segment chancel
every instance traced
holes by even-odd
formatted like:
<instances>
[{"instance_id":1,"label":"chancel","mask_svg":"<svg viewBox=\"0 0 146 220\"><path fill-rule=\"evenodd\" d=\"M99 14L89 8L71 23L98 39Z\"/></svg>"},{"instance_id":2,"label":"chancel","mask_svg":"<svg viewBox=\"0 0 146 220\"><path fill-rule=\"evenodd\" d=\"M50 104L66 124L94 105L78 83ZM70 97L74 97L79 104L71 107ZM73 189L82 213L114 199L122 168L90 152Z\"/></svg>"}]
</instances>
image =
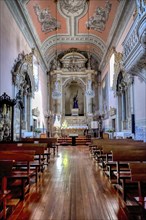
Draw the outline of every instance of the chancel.
<instances>
[{"instance_id":1,"label":"chancel","mask_svg":"<svg viewBox=\"0 0 146 220\"><path fill-rule=\"evenodd\" d=\"M117 219L121 220L146 219L146 105L146 0L28 0L0 0L0 147L0 219L55 220L85 220L98 220Z\"/></svg>"}]
</instances>

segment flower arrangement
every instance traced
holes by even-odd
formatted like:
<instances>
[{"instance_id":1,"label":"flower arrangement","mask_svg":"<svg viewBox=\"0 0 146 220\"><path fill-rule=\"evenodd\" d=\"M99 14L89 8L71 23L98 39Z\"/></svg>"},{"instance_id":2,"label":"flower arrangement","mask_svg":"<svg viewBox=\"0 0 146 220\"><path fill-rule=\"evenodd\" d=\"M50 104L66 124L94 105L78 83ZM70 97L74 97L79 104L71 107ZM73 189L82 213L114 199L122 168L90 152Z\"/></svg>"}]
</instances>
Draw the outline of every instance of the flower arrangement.
<instances>
[{"instance_id":1,"label":"flower arrangement","mask_svg":"<svg viewBox=\"0 0 146 220\"><path fill-rule=\"evenodd\" d=\"M116 131L112 128L106 131L110 133L114 132Z\"/></svg>"},{"instance_id":2,"label":"flower arrangement","mask_svg":"<svg viewBox=\"0 0 146 220\"><path fill-rule=\"evenodd\" d=\"M37 128L33 131L36 133L41 133L41 129L39 128Z\"/></svg>"}]
</instances>

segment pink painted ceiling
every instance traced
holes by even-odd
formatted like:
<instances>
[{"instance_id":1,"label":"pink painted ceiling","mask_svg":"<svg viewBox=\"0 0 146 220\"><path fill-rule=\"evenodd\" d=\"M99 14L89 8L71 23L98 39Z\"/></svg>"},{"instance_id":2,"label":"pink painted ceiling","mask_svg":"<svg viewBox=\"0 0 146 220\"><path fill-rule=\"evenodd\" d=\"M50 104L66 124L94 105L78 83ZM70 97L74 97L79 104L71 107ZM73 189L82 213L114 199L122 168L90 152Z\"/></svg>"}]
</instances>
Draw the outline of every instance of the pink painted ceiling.
<instances>
[{"instance_id":1,"label":"pink painted ceiling","mask_svg":"<svg viewBox=\"0 0 146 220\"><path fill-rule=\"evenodd\" d=\"M115 22L115 16L117 15L120 2L119 0L57 0L30 0L26 2L25 8L27 13L28 19L31 25L36 38L38 39L40 49L42 50L42 54L44 54L44 58L48 63L50 58L54 56L56 50L62 52L70 49L71 48L75 48L82 51L89 51L94 54L97 58L98 62L100 62L105 51L111 31ZM53 18L60 24L60 28L56 30L46 31L42 31L42 25L43 23L39 21L39 18L34 8L36 5L39 6L40 11L47 9ZM111 4L111 8L109 12L108 17L104 23L105 27L101 30L95 30L95 28L87 28L86 24L88 20L94 17L96 11L96 21L100 22L102 19L101 8L107 13L107 2ZM79 6L79 10L73 11ZM84 9L80 7L83 3ZM63 5L61 7L61 1ZM68 8L65 7L68 6Z\"/></svg>"}]
</instances>

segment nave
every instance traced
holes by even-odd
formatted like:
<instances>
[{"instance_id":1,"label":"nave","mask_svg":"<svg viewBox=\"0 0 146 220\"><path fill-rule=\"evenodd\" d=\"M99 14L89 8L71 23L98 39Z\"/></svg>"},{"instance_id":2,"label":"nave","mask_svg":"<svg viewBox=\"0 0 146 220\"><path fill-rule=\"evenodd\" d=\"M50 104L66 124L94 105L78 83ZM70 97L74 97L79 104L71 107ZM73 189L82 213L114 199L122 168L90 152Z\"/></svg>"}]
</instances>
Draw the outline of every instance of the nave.
<instances>
[{"instance_id":1,"label":"nave","mask_svg":"<svg viewBox=\"0 0 146 220\"><path fill-rule=\"evenodd\" d=\"M54 157L51 156L50 163L44 172L43 176L38 184L32 184L30 191L23 202L20 202L14 213L10 216L9 220L21 220L19 219L28 220L107 220L109 219L114 220L119 219L123 220L130 219L125 212L124 202L111 184L108 179L92 158L89 152L89 148L86 146L60 146L59 149L58 155Z\"/></svg>"}]
</instances>

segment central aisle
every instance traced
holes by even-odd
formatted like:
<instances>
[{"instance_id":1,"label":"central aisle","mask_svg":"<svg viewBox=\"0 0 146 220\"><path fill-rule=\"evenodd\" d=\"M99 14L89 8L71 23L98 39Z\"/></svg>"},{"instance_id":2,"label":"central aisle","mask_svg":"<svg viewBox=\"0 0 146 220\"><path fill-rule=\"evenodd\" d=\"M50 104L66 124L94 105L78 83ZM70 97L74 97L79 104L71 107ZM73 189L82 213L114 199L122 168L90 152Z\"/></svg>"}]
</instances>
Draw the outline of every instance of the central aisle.
<instances>
[{"instance_id":1,"label":"central aisle","mask_svg":"<svg viewBox=\"0 0 146 220\"><path fill-rule=\"evenodd\" d=\"M51 158L49 166L45 172L43 180L43 185L42 183L36 188L34 186L29 197L24 205L25 206L19 215L16 219L47 220L105 220L112 219L110 220L122 219L126 220L122 207L122 202L116 192L101 171L92 159L89 154L89 150L87 146L74 146L76 147L68 146L60 146L59 153L55 158ZM14 216L13 214L12 219L14 220Z\"/></svg>"}]
</instances>

